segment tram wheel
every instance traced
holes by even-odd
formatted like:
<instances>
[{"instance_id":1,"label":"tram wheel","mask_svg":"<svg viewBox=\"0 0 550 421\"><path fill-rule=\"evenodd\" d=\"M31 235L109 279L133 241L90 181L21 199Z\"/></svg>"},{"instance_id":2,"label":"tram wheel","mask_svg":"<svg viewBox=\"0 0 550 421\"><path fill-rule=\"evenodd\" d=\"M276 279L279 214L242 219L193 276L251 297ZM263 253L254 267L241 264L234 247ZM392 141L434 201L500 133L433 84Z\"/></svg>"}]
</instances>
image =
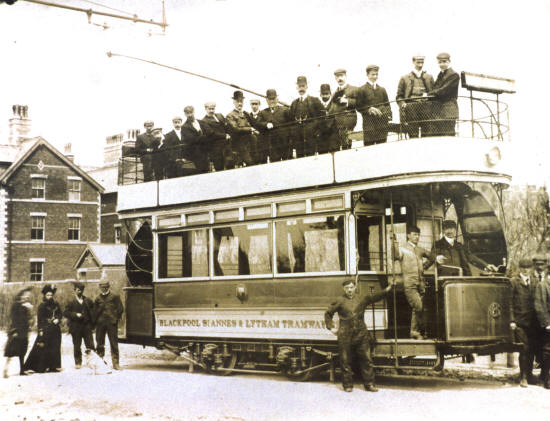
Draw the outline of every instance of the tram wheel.
<instances>
[{"instance_id":1,"label":"tram wheel","mask_svg":"<svg viewBox=\"0 0 550 421\"><path fill-rule=\"evenodd\" d=\"M236 352L232 352L230 356L223 359L223 367L224 369L233 370L235 367L238 359L238 355ZM216 373L222 376L227 376L233 373L233 371L219 370L221 371L216 371Z\"/></svg>"},{"instance_id":2,"label":"tram wheel","mask_svg":"<svg viewBox=\"0 0 550 421\"><path fill-rule=\"evenodd\" d=\"M312 377L315 371L309 371L300 374L296 374L289 372L286 373L289 378L295 381L302 382L309 381ZM316 353L311 352L309 356L306 360L305 368L304 366L303 369L307 369L315 366L320 361Z\"/></svg>"}]
</instances>

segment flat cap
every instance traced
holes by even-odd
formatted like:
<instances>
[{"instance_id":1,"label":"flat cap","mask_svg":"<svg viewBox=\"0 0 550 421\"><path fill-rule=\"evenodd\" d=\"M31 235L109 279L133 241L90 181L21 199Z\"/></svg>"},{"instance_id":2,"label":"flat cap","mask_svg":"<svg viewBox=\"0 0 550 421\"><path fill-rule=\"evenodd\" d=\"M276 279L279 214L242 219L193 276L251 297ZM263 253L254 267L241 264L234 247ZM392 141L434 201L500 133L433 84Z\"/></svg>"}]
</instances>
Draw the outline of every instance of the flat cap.
<instances>
[{"instance_id":1,"label":"flat cap","mask_svg":"<svg viewBox=\"0 0 550 421\"><path fill-rule=\"evenodd\" d=\"M216 106L216 102L212 101L208 101L204 103L204 106L207 107L213 107L211 106L215 107Z\"/></svg>"},{"instance_id":2,"label":"flat cap","mask_svg":"<svg viewBox=\"0 0 550 421\"><path fill-rule=\"evenodd\" d=\"M176 121L178 120L183 121L182 117L180 116L174 116L172 119L172 121Z\"/></svg>"},{"instance_id":3,"label":"flat cap","mask_svg":"<svg viewBox=\"0 0 550 421\"><path fill-rule=\"evenodd\" d=\"M154 122L151 120L146 120L144 123L144 127L149 126L154 126Z\"/></svg>"},{"instance_id":4,"label":"flat cap","mask_svg":"<svg viewBox=\"0 0 550 421\"><path fill-rule=\"evenodd\" d=\"M238 90L234 92L232 99L235 100L242 100L244 99L244 95L242 91Z\"/></svg>"},{"instance_id":5,"label":"flat cap","mask_svg":"<svg viewBox=\"0 0 550 421\"><path fill-rule=\"evenodd\" d=\"M447 52L443 52L439 54L438 54L436 58L439 60L450 60L450 54L446 53Z\"/></svg>"},{"instance_id":6,"label":"flat cap","mask_svg":"<svg viewBox=\"0 0 550 421\"><path fill-rule=\"evenodd\" d=\"M99 282L99 287L109 287L110 285L109 281L106 281L104 280Z\"/></svg>"},{"instance_id":7,"label":"flat cap","mask_svg":"<svg viewBox=\"0 0 550 421\"><path fill-rule=\"evenodd\" d=\"M521 259L519 262L519 267L522 268L529 268L533 267L533 263L531 260L527 259Z\"/></svg>"},{"instance_id":8,"label":"flat cap","mask_svg":"<svg viewBox=\"0 0 550 421\"><path fill-rule=\"evenodd\" d=\"M267 99L273 99L277 98L277 93L275 89L269 89L266 91L266 95Z\"/></svg>"},{"instance_id":9,"label":"flat cap","mask_svg":"<svg viewBox=\"0 0 550 421\"><path fill-rule=\"evenodd\" d=\"M85 285L83 283L76 281L78 282L73 282L73 285L74 289L78 289L82 291L85 289Z\"/></svg>"},{"instance_id":10,"label":"flat cap","mask_svg":"<svg viewBox=\"0 0 550 421\"><path fill-rule=\"evenodd\" d=\"M252 98L254 99L250 99L250 104L256 103L260 104L260 100L256 98Z\"/></svg>"},{"instance_id":11,"label":"flat cap","mask_svg":"<svg viewBox=\"0 0 550 421\"><path fill-rule=\"evenodd\" d=\"M407 234L412 233L420 233L420 229L416 226L412 225L408 225L406 230Z\"/></svg>"},{"instance_id":12,"label":"flat cap","mask_svg":"<svg viewBox=\"0 0 550 421\"><path fill-rule=\"evenodd\" d=\"M456 229L457 227L457 225L455 221L453 220L444 220L442 224L442 227L444 230L448 228L452 228Z\"/></svg>"},{"instance_id":13,"label":"flat cap","mask_svg":"<svg viewBox=\"0 0 550 421\"><path fill-rule=\"evenodd\" d=\"M184 113L194 112L194 107L190 105L184 107Z\"/></svg>"},{"instance_id":14,"label":"flat cap","mask_svg":"<svg viewBox=\"0 0 550 421\"><path fill-rule=\"evenodd\" d=\"M347 278L349 279L345 279L342 283L342 286L345 286L349 284L354 284L354 281L355 280Z\"/></svg>"},{"instance_id":15,"label":"flat cap","mask_svg":"<svg viewBox=\"0 0 550 421\"><path fill-rule=\"evenodd\" d=\"M295 83L300 84L307 84L307 78L304 76L298 76L297 78L297 82Z\"/></svg>"},{"instance_id":16,"label":"flat cap","mask_svg":"<svg viewBox=\"0 0 550 421\"><path fill-rule=\"evenodd\" d=\"M346 69L340 68L339 68L334 71L334 75L342 74L346 74L347 73Z\"/></svg>"},{"instance_id":17,"label":"flat cap","mask_svg":"<svg viewBox=\"0 0 550 421\"><path fill-rule=\"evenodd\" d=\"M321 84L320 87L320 93L323 94L329 94L331 93L331 89L329 84Z\"/></svg>"},{"instance_id":18,"label":"flat cap","mask_svg":"<svg viewBox=\"0 0 550 421\"><path fill-rule=\"evenodd\" d=\"M425 56L421 54L417 53L418 54L413 55L412 59L414 60L419 59L425 59Z\"/></svg>"},{"instance_id":19,"label":"flat cap","mask_svg":"<svg viewBox=\"0 0 550 421\"><path fill-rule=\"evenodd\" d=\"M536 254L532 259L533 263L540 262L546 263L547 259L545 258L547 257L542 254Z\"/></svg>"},{"instance_id":20,"label":"flat cap","mask_svg":"<svg viewBox=\"0 0 550 421\"><path fill-rule=\"evenodd\" d=\"M377 71L379 70L379 66L377 65L371 64L366 67L366 72L369 73L371 71Z\"/></svg>"}]
</instances>

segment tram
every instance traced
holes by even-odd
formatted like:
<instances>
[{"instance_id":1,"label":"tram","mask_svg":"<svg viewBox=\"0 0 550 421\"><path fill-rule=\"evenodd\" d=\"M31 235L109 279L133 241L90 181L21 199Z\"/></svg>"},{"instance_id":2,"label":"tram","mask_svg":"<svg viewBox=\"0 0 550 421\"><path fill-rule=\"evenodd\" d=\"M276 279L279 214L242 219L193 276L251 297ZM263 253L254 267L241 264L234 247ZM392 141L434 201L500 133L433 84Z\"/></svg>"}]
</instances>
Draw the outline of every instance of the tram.
<instances>
[{"instance_id":1,"label":"tram","mask_svg":"<svg viewBox=\"0 0 550 421\"><path fill-rule=\"evenodd\" d=\"M236 372L277 372L295 379L308 379L314 372L329 371L332 380L339 365L336 337L325 326L324 313L331 300L342 294L342 281L349 278L356 280L360 294L373 294L386 287L391 278L397 283L394 292L365 311L365 322L376 340L372 356L376 367L441 369L446 358L473 353L484 355L517 350L509 331L510 288L505 273L507 254L500 194L511 182L508 144L507 107L497 99L474 97L472 88L469 97L461 98L461 114L470 116L457 121L458 135L411 138L397 133L385 143L273 163L150 182L119 185L118 215L138 232L128 247L127 265L131 286L125 289L126 331L120 341L171 350L189 362L190 372L198 367L217 374ZM401 269L391 253L391 238L404 245L406 228L410 223L421 228L420 245L429 250L441 236L443 219L454 219L458 226L457 238L471 255L501 269L497 274L471 264L472 276L464 276L459 267L453 276L439 276L435 266L425 272L427 287L424 304L428 315L427 339L408 338L411 312L404 296Z\"/></svg>"}]
</instances>

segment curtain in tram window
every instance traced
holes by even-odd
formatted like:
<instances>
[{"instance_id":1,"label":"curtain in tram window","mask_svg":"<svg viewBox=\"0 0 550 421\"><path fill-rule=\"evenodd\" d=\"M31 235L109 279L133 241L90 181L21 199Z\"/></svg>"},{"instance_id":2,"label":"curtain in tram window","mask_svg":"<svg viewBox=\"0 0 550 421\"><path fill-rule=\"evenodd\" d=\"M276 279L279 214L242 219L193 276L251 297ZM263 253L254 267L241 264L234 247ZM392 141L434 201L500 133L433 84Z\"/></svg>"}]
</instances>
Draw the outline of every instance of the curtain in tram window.
<instances>
[{"instance_id":1,"label":"curtain in tram window","mask_svg":"<svg viewBox=\"0 0 550 421\"><path fill-rule=\"evenodd\" d=\"M317 272L340 271L340 264L338 242L338 229L331 229L329 230L320 231L318 230L305 232L305 272Z\"/></svg>"},{"instance_id":2,"label":"curtain in tram window","mask_svg":"<svg viewBox=\"0 0 550 421\"><path fill-rule=\"evenodd\" d=\"M166 278L177 277L181 277L183 270L183 243L181 235L175 235L166 237L166 250Z\"/></svg>"},{"instance_id":3,"label":"curtain in tram window","mask_svg":"<svg viewBox=\"0 0 550 421\"><path fill-rule=\"evenodd\" d=\"M271 272L271 255L270 251L269 238L267 234L262 234L258 235L252 235L250 238L250 244L248 256L249 267L250 269L250 274L263 274Z\"/></svg>"},{"instance_id":4,"label":"curtain in tram window","mask_svg":"<svg viewBox=\"0 0 550 421\"><path fill-rule=\"evenodd\" d=\"M207 230L201 230L199 231L192 231L191 258L191 276L195 277L200 276L208 276L208 241Z\"/></svg>"},{"instance_id":5,"label":"curtain in tram window","mask_svg":"<svg viewBox=\"0 0 550 421\"><path fill-rule=\"evenodd\" d=\"M222 270L223 275L239 275L239 238L231 236L222 236L220 240L220 244L219 249L217 260Z\"/></svg>"},{"instance_id":6,"label":"curtain in tram window","mask_svg":"<svg viewBox=\"0 0 550 421\"><path fill-rule=\"evenodd\" d=\"M292 273L294 273L296 264L296 259L294 255L294 251L292 243L292 238L290 232L287 234L288 244L288 255L290 271Z\"/></svg>"}]
</instances>

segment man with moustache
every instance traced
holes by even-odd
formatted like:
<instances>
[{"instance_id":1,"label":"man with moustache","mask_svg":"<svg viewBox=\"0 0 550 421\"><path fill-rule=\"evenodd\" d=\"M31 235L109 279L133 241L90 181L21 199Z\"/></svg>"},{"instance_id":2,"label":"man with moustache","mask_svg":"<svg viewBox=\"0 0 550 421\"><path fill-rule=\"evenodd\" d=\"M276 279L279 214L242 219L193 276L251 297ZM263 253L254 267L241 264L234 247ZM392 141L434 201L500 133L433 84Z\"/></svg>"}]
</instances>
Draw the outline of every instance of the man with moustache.
<instances>
[{"instance_id":1,"label":"man with moustache","mask_svg":"<svg viewBox=\"0 0 550 421\"><path fill-rule=\"evenodd\" d=\"M332 108L331 112L334 113L335 127L338 143L337 149L349 149L351 145L348 134L355 129L357 122L357 115L355 109L357 102L357 94L358 88L347 83L347 73L345 69L336 69L334 75L338 86L332 97ZM330 151L334 151L333 147Z\"/></svg>"},{"instance_id":2,"label":"man with moustache","mask_svg":"<svg viewBox=\"0 0 550 421\"><path fill-rule=\"evenodd\" d=\"M269 106L260 112L258 119L258 125L261 133L259 142L260 148L260 158L262 162L267 162L267 158L271 162L289 159L289 143L288 120L289 122L288 108L278 105L278 97L275 89L268 89L266 92L266 99Z\"/></svg>"},{"instance_id":3,"label":"man with moustache","mask_svg":"<svg viewBox=\"0 0 550 421\"><path fill-rule=\"evenodd\" d=\"M331 89L329 84L322 84L320 87L320 97L323 107L324 117L320 124L320 133L318 147L319 153L326 153L330 151L338 151L340 143L336 127L335 126L335 118L332 114L335 107L332 101Z\"/></svg>"},{"instance_id":4,"label":"man with moustache","mask_svg":"<svg viewBox=\"0 0 550 421\"><path fill-rule=\"evenodd\" d=\"M97 354L102 358L105 356L105 336L107 335L109 340L111 352L112 364L114 370L121 370L119 363L118 332L118 323L122 316L123 312L123 305L120 296L110 291L110 285L108 281L101 281L99 284L100 293L95 300L94 305L94 312L96 331Z\"/></svg>"},{"instance_id":5,"label":"man with moustache","mask_svg":"<svg viewBox=\"0 0 550 421\"><path fill-rule=\"evenodd\" d=\"M164 165L165 165L165 173L167 178L174 178L183 175L181 166L180 165L180 161L183 157L184 153L183 148L183 143L181 131L183 120L181 116L177 116L172 119L174 129L164 135L163 145L159 148L162 152Z\"/></svg>"},{"instance_id":6,"label":"man with moustache","mask_svg":"<svg viewBox=\"0 0 550 421\"><path fill-rule=\"evenodd\" d=\"M291 147L298 157L313 155L318 152L317 145L320 129L321 122L320 117L324 116L323 106L318 98L307 95L308 84L306 76L298 76L296 85L299 97L292 102L289 113L291 121L296 123L290 128Z\"/></svg>"},{"instance_id":7,"label":"man with moustache","mask_svg":"<svg viewBox=\"0 0 550 421\"><path fill-rule=\"evenodd\" d=\"M251 112L244 112L249 120L250 125L260 132L260 124L259 120L260 110L260 105L261 103L259 99L253 97L250 101ZM254 162L257 163L264 162L261 155L266 155L260 151L264 149L260 144L260 134L251 138L251 155Z\"/></svg>"},{"instance_id":8,"label":"man with moustache","mask_svg":"<svg viewBox=\"0 0 550 421\"><path fill-rule=\"evenodd\" d=\"M363 141L365 146L387 142L388 124L392 117L392 114L386 90L377 83L379 70L379 66L375 65L369 65L366 69L368 81L357 91L357 100L356 102L358 111L362 114L363 120Z\"/></svg>"},{"instance_id":9,"label":"man with moustache","mask_svg":"<svg viewBox=\"0 0 550 421\"><path fill-rule=\"evenodd\" d=\"M186 117L186 120L181 129L183 142L183 147L184 153L182 157L193 162L196 168L196 173L206 173L209 169L209 164L207 151L205 149L204 138L205 140L205 128L204 124L196 119L194 113L194 107L189 105L184 108L184 113Z\"/></svg>"},{"instance_id":10,"label":"man with moustache","mask_svg":"<svg viewBox=\"0 0 550 421\"><path fill-rule=\"evenodd\" d=\"M232 149L235 156L235 163L237 167L254 165L254 163L251 153L251 145L256 144L256 136L260 133L251 125L247 116L243 111L244 95L242 91L238 90L234 92L232 99L235 108L226 117L229 131L232 141Z\"/></svg>"},{"instance_id":11,"label":"man with moustache","mask_svg":"<svg viewBox=\"0 0 550 421\"><path fill-rule=\"evenodd\" d=\"M146 182L160 179L161 175L159 172L160 166L156 165L159 144L159 140L153 135L152 131L154 126L154 121L148 120L143 123L146 132L137 136L135 150L141 161L143 169L143 181Z\"/></svg>"},{"instance_id":12,"label":"man with moustache","mask_svg":"<svg viewBox=\"0 0 550 421\"><path fill-rule=\"evenodd\" d=\"M441 70L434 84L433 89L428 91L428 95L434 97L435 101L433 102L434 136L456 136L455 129L456 121L459 117L459 111L457 101L460 77L450 66L450 55L447 53L440 53L437 57L438 64Z\"/></svg>"},{"instance_id":13,"label":"man with moustache","mask_svg":"<svg viewBox=\"0 0 550 421\"><path fill-rule=\"evenodd\" d=\"M227 131L227 123L225 117L221 114L215 112L216 107L216 103L210 101L205 103L205 115L201 121L205 131L205 136L204 143L206 148L209 161L213 164L215 171L223 170L226 165L230 166L229 161L232 162L231 151L230 136Z\"/></svg>"},{"instance_id":14,"label":"man with moustache","mask_svg":"<svg viewBox=\"0 0 550 421\"><path fill-rule=\"evenodd\" d=\"M84 340L85 348L85 352L87 356L95 349L92 332L93 314L93 301L89 298L83 295L85 284L75 281L73 285L75 294L73 298L68 302L63 315L68 319L69 327L69 332L72 338L74 352L75 368L80 369L82 364L82 349L81 351L82 340Z\"/></svg>"},{"instance_id":15,"label":"man with moustache","mask_svg":"<svg viewBox=\"0 0 550 421\"><path fill-rule=\"evenodd\" d=\"M424 56L418 54L412 57L413 66L413 70L409 73L401 77L398 84L396 99L399 106L401 124L404 131L411 138L430 135L431 123L428 121L432 116L431 107L432 103L427 101L427 92L432 91L434 83L433 76L422 70L424 63Z\"/></svg>"}]
</instances>

